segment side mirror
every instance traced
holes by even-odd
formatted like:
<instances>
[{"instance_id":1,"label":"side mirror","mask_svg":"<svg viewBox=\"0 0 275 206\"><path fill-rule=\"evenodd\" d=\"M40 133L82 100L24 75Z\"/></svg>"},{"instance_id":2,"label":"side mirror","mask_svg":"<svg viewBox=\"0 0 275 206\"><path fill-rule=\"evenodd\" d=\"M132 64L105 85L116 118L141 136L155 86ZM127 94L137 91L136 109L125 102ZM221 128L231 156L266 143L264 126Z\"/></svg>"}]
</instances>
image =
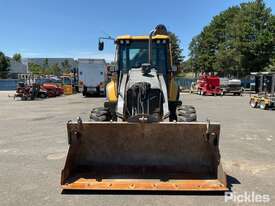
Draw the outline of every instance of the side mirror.
<instances>
[{"instance_id":1,"label":"side mirror","mask_svg":"<svg viewBox=\"0 0 275 206\"><path fill-rule=\"evenodd\" d=\"M177 71L177 66L176 65L172 65L172 71L175 72Z\"/></svg>"},{"instance_id":2,"label":"side mirror","mask_svg":"<svg viewBox=\"0 0 275 206\"><path fill-rule=\"evenodd\" d=\"M98 46L98 50L101 51L105 50L104 49L104 42L99 40Z\"/></svg>"}]
</instances>

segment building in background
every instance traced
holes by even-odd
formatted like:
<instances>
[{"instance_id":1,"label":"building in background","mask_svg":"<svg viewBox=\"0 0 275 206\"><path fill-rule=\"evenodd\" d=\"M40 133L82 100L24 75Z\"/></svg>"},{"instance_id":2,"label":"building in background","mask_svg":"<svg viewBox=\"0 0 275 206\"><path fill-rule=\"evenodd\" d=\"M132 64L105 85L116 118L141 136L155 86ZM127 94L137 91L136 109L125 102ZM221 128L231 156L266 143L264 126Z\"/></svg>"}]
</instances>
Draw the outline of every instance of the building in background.
<instances>
[{"instance_id":1,"label":"building in background","mask_svg":"<svg viewBox=\"0 0 275 206\"><path fill-rule=\"evenodd\" d=\"M77 66L77 61L76 61L72 58L28 58L25 60L27 67L30 63L35 64L42 66L52 66L56 64L57 64L61 67L63 67L64 63L67 62L67 63L71 69L76 68Z\"/></svg>"},{"instance_id":2,"label":"building in background","mask_svg":"<svg viewBox=\"0 0 275 206\"><path fill-rule=\"evenodd\" d=\"M18 79L18 75L28 74L27 73L27 66L23 61L19 62L18 62L11 58L9 58L10 64L9 69L8 67L9 71L8 78L13 79Z\"/></svg>"}]
</instances>

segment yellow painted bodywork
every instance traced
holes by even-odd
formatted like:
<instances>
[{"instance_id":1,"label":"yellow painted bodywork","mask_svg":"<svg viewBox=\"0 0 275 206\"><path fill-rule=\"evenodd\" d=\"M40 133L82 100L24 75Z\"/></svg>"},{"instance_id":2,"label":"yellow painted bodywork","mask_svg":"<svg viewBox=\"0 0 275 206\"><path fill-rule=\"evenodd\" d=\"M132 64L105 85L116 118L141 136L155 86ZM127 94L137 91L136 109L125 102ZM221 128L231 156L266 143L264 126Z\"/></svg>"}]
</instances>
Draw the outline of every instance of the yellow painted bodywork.
<instances>
[{"instance_id":1,"label":"yellow painted bodywork","mask_svg":"<svg viewBox=\"0 0 275 206\"><path fill-rule=\"evenodd\" d=\"M171 101L177 101L178 99L178 86L175 80L175 77L174 76L170 76L168 84L168 100Z\"/></svg>"},{"instance_id":2,"label":"yellow painted bodywork","mask_svg":"<svg viewBox=\"0 0 275 206\"><path fill-rule=\"evenodd\" d=\"M118 99L117 94L117 84L116 80L111 80L106 86L106 95L109 102L113 103L117 102ZM169 79L168 88L168 100L171 101L178 101L178 86L176 82L174 77L173 76Z\"/></svg>"},{"instance_id":3,"label":"yellow painted bodywork","mask_svg":"<svg viewBox=\"0 0 275 206\"><path fill-rule=\"evenodd\" d=\"M270 105L271 104L271 100L269 98L265 98L261 101L264 101L266 105Z\"/></svg>"},{"instance_id":4,"label":"yellow painted bodywork","mask_svg":"<svg viewBox=\"0 0 275 206\"><path fill-rule=\"evenodd\" d=\"M253 100L257 102L259 98L260 97L254 96L253 96L249 99L252 100Z\"/></svg>"},{"instance_id":5,"label":"yellow painted bodywork","mask_svg":"<svg viewBox=\"0 0 275 206\"><path fill-rule=\"evenodd\" d=\"M265 104L269 106L271 103L271 101L269 97L262 97L256 96L252 96L250 99L250 101L254 100L258 105L260 102L264 102Z\"/></svg>"},{"instance_id":6,"label":"yellow painted bodywork","mask_svg":"<svg viewBox=\"0 0 275 206\"><path fill-rule=\"evenodd\" d=\"M112 79L106 86L106 95L109 102L113 103L117 102L118 99L117 94L117 81L114 79Z\"/></svg>"},{"instance_id":7,"label":"yellow painted bodywork","mask_svg":"<svg viewBox=\"0 0 275 206\"><path fill-rule=\"evenodd\" d=\"M73 89L72 85L63 85L64 93L64 95L72 95L73 93Z\"/></svg>"},{"instance_id":8,"label":"yellow painted bodywork","mask_svg":"<svg viewBox=\"0 0 275 206\"><path fill-rule=\"evenodd\" d=\"M123 40L148 40L149 38L149 36L136 36L124 35L122 36L118 36L116 39L116 41ZM154 35L156 36L152 36L153 41L154 40L156 39L163 40L170 40L170 37L166 35Z\"/></svg>"}]
</instances>

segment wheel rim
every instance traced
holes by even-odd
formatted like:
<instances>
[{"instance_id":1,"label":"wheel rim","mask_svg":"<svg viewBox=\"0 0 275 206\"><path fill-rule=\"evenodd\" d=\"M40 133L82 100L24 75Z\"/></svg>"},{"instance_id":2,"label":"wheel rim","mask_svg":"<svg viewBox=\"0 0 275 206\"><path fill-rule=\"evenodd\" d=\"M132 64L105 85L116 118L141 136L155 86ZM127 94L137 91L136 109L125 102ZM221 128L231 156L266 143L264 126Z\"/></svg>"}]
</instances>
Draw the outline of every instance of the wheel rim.
<instances>
[{"instance_id":1,"label":"wheel rim","mask_svg":"<svg viewBox=\"0 0 275 206\"><path fill-rule=\"evenodd\" d=\"M261 102L260 104L260 108L263 110L265 110L266 106L264 102Z\"/></svg>"},{"instance_id":2,"label":"wheel rim","mask_svg":"<svg viewBox=\"0 0 275 206\"><path fill-rule=\"evenodd\" d=\"M255 108L256 107L256 103L255 100L251 100L250 104L252 108Z\"/></svg>"}]
</instances>

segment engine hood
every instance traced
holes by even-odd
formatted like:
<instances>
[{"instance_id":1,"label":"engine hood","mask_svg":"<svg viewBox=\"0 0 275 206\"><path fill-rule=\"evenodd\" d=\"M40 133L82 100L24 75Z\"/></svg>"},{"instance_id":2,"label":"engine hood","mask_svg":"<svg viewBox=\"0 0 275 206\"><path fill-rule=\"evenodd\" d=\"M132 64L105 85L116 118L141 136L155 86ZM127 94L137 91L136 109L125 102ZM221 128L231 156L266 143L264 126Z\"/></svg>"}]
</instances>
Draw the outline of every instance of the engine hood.
<instances>
[{"instance_id":1,"label":"engine hood","mask_svg":"<svg viewBox=\"0 0 275 206\"><path fill-rule=\"evenodd\" d=\"M129 71L128 76L128 80L126 88L126 91L130 88L136 83L141 82L148 83L150 84L152 89L161 89L161 87L157 72L155 69L152 69L150 73L148 74L143 74L142 69L140 68L134 68L130 70Z\"/></svg>"},{"instance_id":2,"label":"engine hood","mask_svg":"<svg viewBox=\"0 0 275 206\"><path fill-rule=\"evenodd\" d=\"M128 71L128 73L123 74L120 84L119 89L119 93L117 106L116 113L118 117L122 117L123 118L125 96L127 92L134 84L143 82L144 83L149 83L151 89L159 89L162 93L164 98L163 109L163 119L167 119L169 117L168 98L167 88L166 83L162 74L158 74L156 70L151 68L151 72L147 74L143 74L142 69L143 68L132 68L132 69Z\"/></svg>"}]
</instances>

